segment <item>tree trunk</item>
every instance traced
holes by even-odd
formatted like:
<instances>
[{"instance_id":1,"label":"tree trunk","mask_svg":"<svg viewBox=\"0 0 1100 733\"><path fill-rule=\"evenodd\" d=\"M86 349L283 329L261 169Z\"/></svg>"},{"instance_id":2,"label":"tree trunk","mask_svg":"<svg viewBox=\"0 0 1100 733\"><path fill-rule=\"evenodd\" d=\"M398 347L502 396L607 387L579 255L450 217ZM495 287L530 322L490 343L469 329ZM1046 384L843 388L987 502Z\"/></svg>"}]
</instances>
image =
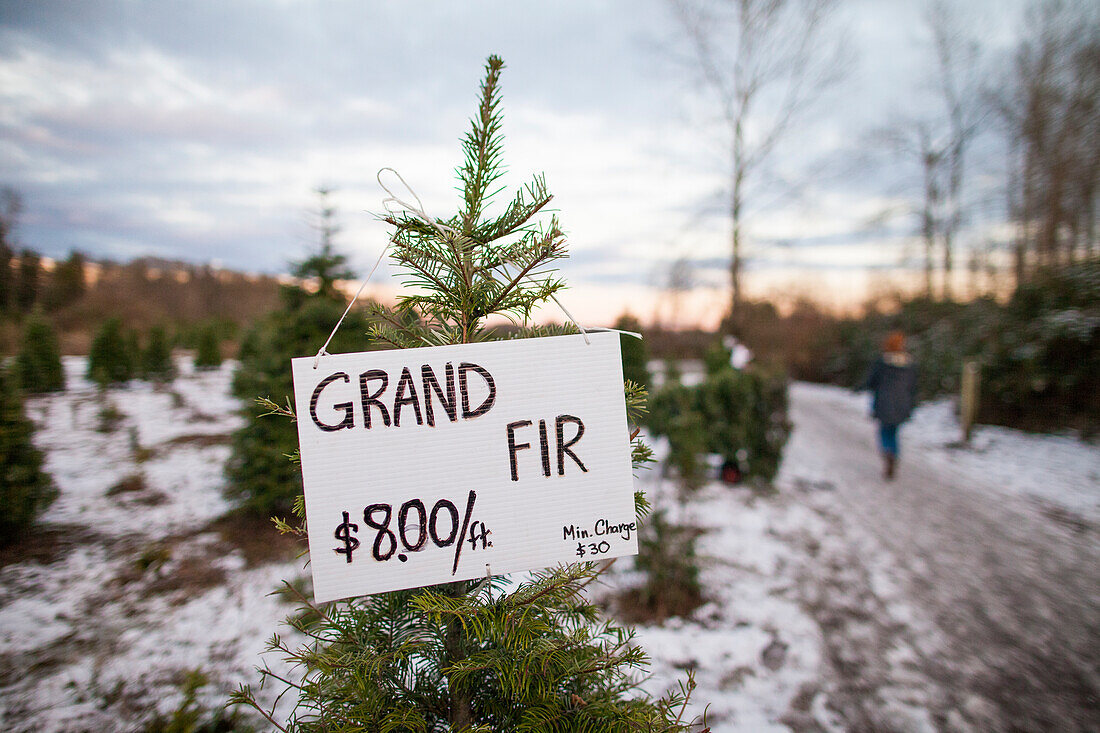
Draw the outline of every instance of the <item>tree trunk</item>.
<instances>
[{"instance_id":1,"label":"tree trunk","mask_svg":"<svg viewBox=\"0 0 1100 733\"><path fill-rule=\"evenodd\" d=\"M744 146L743 131L739 118L733 132L731 192L730 205L731 227L731 255L730 268L731 288L730 329L736 336L739 329L740 314L742 298L741 289L741 228L742 220L744 171Z\"/></svg>"},{"instance_id":2,"label":"tree trunk","mask_svg":"<svg viewBox=\"0 0 1100 733\"><path fill-rule=\"evenodd\" d=\"M731 239L731 260L730 264L731 292L730 324L732 329L737 330L740 316L741 294L741 212L742 206L740 177L735 175L731 200L731 222L732 226Z\"/></svg>"},{"instance_id":3,"label":"tree trunk","mask_svg":"<svg viewBox=\"0 0 1100 733\"><path fill-rule=\"evenodd\" d=\"M947 198L947 219L943 229L943 298L948 301L953 300L954 238L962 223L962 192L965 145L967 133L957 109L952 113L952 133L954 140L950 150L948 163L949 167L949 174Z\"/></svg>"},{"instance_id":4,"label":"tree trunk","mask_svg":"<svg viewBox=\"0 0 1100 733\"><path fill-rule=\"evenodd\" d=\"M452 675L447 674L447 680L450 706L448 720L453 731L461 731L474 725L474 714L472 708L472 696L469 690L457 683ZM448 622L444 638L444 659L441 667L445 670L454 664L466 659L467 655L465 650L466 640L462 623L455 617ZM466 316L462 321L462 343L469 343L471 334L476 330L478 318ZM447 584L445 594L458 598L464 595L468 589L468 583L463 580Z\"/></svg>"},{"instance_id":5,"label":"tree trunk","mask_svg":"<svg viewBox=\"0 0 1100 733\"><path fill-rule=\"evenodd\" d=\"M459 731L474 725L474 716L472 708L472 699L469 691L457 684L452 676L448 674L447 678L450 701L449 721L452 730ZM448 623L444 640L445 658L442 666L445 670L450 666L465 659L464 636L461 622L457 619L452 619ZM467 584L462 581L449 584L447 590L448 594L456 597L465 594Z\"/></svg>"},{"instance_id":6,"label":"tree trunk","mask_svg":"<svg viewBox=\"0 0 1100 733\"><path fill-rule=\"evenodd\" d=\"M924 198L922 210L922 235L925 250L924 265L925 293L928 299L932 299L934 295L934 278L935 236L936 229L935 214L938 198L938 193L935 180L937 160L936 155L931 151L926 149L924 156Z\"/></svg>"},{"instance_id":7,"label":"tree trunk","mask_svg":"<svg viewBox=\"0 0 1100 733\"><path fill-rule=\"evenodd\" d=\"M942 296L944 300L949 301L953 300L953 271L954 267L953 258L953 236L949 228L943 232L943 255Z\"/></svg>"}]
</instances>

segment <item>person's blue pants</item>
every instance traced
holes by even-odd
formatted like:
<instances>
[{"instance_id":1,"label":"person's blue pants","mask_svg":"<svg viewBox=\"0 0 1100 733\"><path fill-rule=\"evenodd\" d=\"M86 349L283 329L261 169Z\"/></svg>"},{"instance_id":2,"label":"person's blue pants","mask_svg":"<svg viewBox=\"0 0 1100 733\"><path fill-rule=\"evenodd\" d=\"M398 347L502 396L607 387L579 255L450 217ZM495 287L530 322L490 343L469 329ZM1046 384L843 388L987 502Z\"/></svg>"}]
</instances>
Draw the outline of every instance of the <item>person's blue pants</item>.
<instances>
[{"instance_id":1,"label":"person's blue pants","mask_svg":"<svg viewBox=\"0 0 1100 733\"><path fill-rule=\"evenodd\" d=\"M899 425L888 425L880 422L879 427L879 437L880 447L883 453L896 457L898 456L899 452L898 433Z\"/></svg>"}]
</instances>

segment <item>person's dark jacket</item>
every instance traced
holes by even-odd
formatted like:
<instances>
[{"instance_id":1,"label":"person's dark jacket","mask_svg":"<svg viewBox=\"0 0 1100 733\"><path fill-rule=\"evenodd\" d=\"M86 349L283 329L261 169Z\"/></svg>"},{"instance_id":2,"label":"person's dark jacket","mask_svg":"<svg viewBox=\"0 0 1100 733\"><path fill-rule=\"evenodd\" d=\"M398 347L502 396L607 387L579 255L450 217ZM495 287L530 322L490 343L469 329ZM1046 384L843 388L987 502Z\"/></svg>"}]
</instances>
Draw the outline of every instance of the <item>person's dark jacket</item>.
<instances>
[{"instance_id":1,"label":"person's dark jacket","mask_svg":"<svg viewBox=\"0 0 1100 733\"><path fill-rule=\"evenodd\" d=\"M909 417L916 403L917 391L917 371L912 359L906 352L887 352L877 359L859 390L871 390L873 394L873 418L886 425L899 425Z\"/></svg>"}]
</instances>

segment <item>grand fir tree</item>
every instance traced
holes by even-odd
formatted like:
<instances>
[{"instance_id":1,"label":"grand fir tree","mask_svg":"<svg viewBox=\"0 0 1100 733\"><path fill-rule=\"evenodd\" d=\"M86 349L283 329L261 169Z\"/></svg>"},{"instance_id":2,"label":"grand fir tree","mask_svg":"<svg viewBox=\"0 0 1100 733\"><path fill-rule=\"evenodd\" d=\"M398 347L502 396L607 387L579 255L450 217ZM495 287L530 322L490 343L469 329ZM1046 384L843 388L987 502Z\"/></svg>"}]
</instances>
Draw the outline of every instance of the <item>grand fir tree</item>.
<instances>
[{"instance_id":1,"label":"grand fir tree","mask_svg":"<svg viewBox=\"0 0 1100 733\"><path fill-rule=\"evenodd\" d=\"M330 202L328 189L321 189L317 228L320 234L317 247L300 262L292 263L292 269L301 284L284 287L281 292L281 307L266 316L245 335L239 354L240 365L235 373L232 388L235 395L245 401L245 425L233 435L231 456L226 467L227 481L226 494L244 513L265 517L290 515L294 498L302 494L301 472L285 457L297 451L297 431L293 422L260 417L268 410L255 404L256 398L267 398L279 402L292 392L290 359L313 352L323 343L347 305L347 299L336 286L337 281L355 277L346 262L346 257L335 249L333 238L338 229L335 209ZM366 350L368 325L361 311L352 311L330 345L331 352Z\"/></svg>"},{"instance_id":2,"label":"grand fir tree","mask_svg":"<svg viewBox=\"0 0 1100 733\"><path fill-rule=\"evenodd\" d=\"M0 366L0 467L0 531L0 546L13 542L34 523L39 514L47 508L57 495L57 490L50 476L43 471L43 455L33 445L34 426L25 413L23 397L15 377L9 370Z\"/></svg>"},{"instance_id":3,"label":"grand fir tree","mask_svg":"<svg viewBox=\"0 0 1100 733\"><path fill-rule=\"evenodd\" d=\"M318 606L301 597L306 611L289 622L308 639L296 649L276 636L271 645L298 666L297 678L285 681L264 670L265 681L289 686L298 703L285 722L258 704L249 688L241 688L234 701L255 706L278 730L290 731L682 731L690 727L683 719L690 682L659 701L639 691L636 682L648 664L644 652L634 644L632 631L600 619L599 610L585 599L584 588L598 576L601 565L581 563L533 573L521 583L497 577L380 594ZM479 342L496 337L484 324L489 316L507 316L523 327L520 337L552 335L571 328L527 328L530 313L564 286L552 266L566 255L565 239L555 218L540 223L538 216L551 199L542 176L537 176L493 218L486 211L503 173L499 77L504 64L490 56L477 114L463 143L464 161L457 171L463 196L460 212L449 219L426 220L417 214L393 214L384 220L394 227L392 255L410 290L393 309L374 308L373 338L399 348ZM645 397L641 390L628 386L628 409L635 415ZM635 462L647 460L647 448L634 444ZM639 494L638 510L646 508Z\"/></svg>"},{"instance_id":4,"label":"grand fir tree","mask_svg":"<svg viewBox=\"0 0 1100 733\"><path fill-rule=\"evenodd\" d=\"M38 393L65 390L65 378L57 335L47 319L41 313L35 312L26 320L21 351L16 358L14 367L20 387L27 393Z\"/></svg>"}]
</instances>

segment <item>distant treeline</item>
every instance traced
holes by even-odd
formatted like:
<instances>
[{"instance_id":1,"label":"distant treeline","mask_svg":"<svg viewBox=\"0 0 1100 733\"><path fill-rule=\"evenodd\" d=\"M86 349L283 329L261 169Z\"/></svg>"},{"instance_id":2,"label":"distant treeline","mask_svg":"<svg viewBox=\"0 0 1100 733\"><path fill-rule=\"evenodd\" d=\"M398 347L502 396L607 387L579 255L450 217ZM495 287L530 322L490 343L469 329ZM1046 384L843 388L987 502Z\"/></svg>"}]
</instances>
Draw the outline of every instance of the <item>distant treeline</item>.
<instances>
[{"instance_id":1,"label":"distant treeline","mask_svg":"<svg viewBox=\"0 0 1100 733\"><path fill-rule=\"evenodd\" d=\"M0 243L0 352L10 354L15 351L24 317L33 312L43 313L59 334L63 353L87 354L95 331L107 318L117 317L126 328L146 332L155 326L168 327L185 346L198 327L215 325L223 340L236 340L242 328L278 306L279 283L274 277L249 275L202 265L144 257L123 264L107 260L94 260L77 251L49 266L40 254L28 248L15 252L5 243Z\"/></svg>"},{"instance_id":2,"label":"distant treeline","mask_svg":"<svg viewBox=\"0 0 1100 733\"><path fill-rule=\"evenodd\" d=\"M977 359L985 371L981 420L1034 429L1074 427L1089 435L1100 431L1100 259L1088 258L1069 264L1036 270L1006 302L987 297L967 302L901 295L869 304L860 316L839 316L805 299L786 312L767 301L743 302L736 329L726 322L720 331L643 329L651 359L699 359L730 330L754 352L757 361L785 371L792 379L852 386L858 383L877 354L883 337L892 328L904 331L921 366L921 394L926 398L957 392L963 361ZM28 314L40 312L58 333L63 354L88 354L94 334L107 319L117 318L125 329L148 334L156 327L168 330L173 345L195 348L204 332L215 331L224 356L236 354L236 345L250 326L280 307L280 284L274 277L249 275L181 262L142 258L124 264L92 260L77 252L47 268L38 254L28 249L15 253L0 247L0 354L16 354Z\"/></svg>"},{"instance_id":3,"label":"distant treeline","mask_svg":"<svg viewBox=\"0 0 1100 733\"><path fill-rule=\"evenodd\" d=\"M898 295L867 304L859 316L838 316L804 299L784 313L768 302L743 302L736 329L727 322L719 332L645 330L650 357L665 359L702 358L723 332L733 332L753 351L756 361L785 370L794 379L852 387L860 383L879 352L887 332L901 330L919 364L921 398L958 394L963 363L973 360L981 366L983 377L979 421L1037 430L1072 428L1087 436L1100 434L1100 256L1034 270L1005 301L988 296L964 302L934 297Z\"/></svg>"}]
</instances>

